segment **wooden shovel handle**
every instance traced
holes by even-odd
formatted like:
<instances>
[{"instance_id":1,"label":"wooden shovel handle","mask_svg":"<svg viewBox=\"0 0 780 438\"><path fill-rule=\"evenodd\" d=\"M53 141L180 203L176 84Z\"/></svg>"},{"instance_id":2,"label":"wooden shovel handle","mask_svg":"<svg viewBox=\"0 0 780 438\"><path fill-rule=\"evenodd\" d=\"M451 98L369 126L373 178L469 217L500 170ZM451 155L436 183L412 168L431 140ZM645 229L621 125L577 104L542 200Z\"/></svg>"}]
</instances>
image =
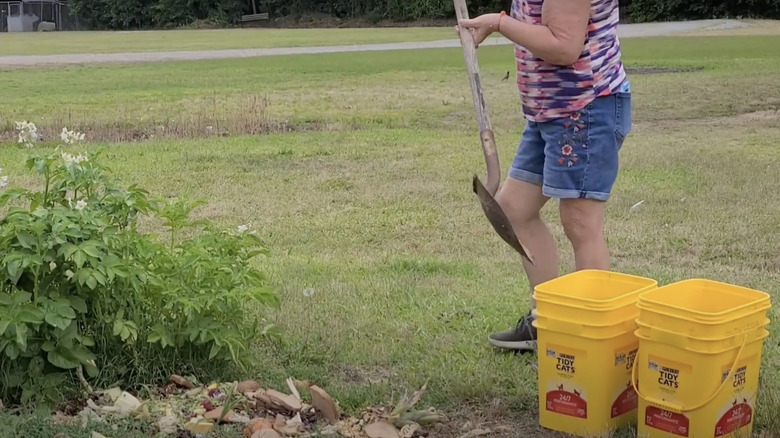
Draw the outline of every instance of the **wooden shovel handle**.
<instances>
[{"instance_id":1,"label":"wooden shovel handle","mask_svg":"<svg viewBox=\"0 0 780 438\"><path fill-rule=\"evenodd\" d=\"M493 197L497 191L501 176L500 164L486 102L482 92L478 60L476 54L476 49L471 32L461 28L460 38L464 56L469 75L473 100L477 115L481 144L487 169L487 182L484 187ZM458 20L470 18L465 0L454 0L456 15Z\"/></svg>"}]
</instances>

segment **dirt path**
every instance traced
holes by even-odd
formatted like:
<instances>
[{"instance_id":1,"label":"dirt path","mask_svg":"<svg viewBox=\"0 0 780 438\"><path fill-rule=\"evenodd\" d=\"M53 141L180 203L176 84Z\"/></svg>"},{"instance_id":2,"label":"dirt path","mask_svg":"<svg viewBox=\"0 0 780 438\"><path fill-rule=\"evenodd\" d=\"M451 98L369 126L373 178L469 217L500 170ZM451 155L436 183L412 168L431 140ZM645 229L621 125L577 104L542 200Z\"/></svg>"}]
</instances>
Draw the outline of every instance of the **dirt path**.
<instances>
[{"instance_id":1,"label":"dirt path","mask_svg":"<svg viewBox=\"0 0 780 438\"><path fill-rule=\"evenodd\" d=\"M288 55L367 51L446 48L459 47L461 43L456 39L439 41L358 45L282 48L244 49L200 51L182 51L139 53L78 54L15 56L0 56L0 67L109 63L159 62L172 61L228 59L237 58ZM699 21L631 24L619 25L620 38L642 37L672 35L698 31L734 29L750 26L750 24L736 20L703 20ZM506 38L491 38L487 44L494 45L505 45L510 43Z\"/></svg>"}]
</instances>

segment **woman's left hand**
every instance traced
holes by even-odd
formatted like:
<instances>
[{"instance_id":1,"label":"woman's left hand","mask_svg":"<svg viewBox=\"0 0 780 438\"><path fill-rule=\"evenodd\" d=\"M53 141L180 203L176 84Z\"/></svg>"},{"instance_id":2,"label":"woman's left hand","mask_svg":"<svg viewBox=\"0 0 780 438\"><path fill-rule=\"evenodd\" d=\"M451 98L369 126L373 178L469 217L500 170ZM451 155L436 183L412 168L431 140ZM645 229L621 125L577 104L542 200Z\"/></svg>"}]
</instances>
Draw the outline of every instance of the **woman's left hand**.
<instances>
[{"instance_id":1,"label":"woman's left hand","mask_svg":"<svg viewBox=\"0 0 780 438\"><path fill-rule=\"evenodd\" d=\"M489 14L484 14L472 19L468 19L460 20L456 29L459 35L460 29L466 29L470 31L474 40L475 47L478 47L489 35L497 30L500 17L500 14L494 13Z\"/></svg>"}]
</instances>

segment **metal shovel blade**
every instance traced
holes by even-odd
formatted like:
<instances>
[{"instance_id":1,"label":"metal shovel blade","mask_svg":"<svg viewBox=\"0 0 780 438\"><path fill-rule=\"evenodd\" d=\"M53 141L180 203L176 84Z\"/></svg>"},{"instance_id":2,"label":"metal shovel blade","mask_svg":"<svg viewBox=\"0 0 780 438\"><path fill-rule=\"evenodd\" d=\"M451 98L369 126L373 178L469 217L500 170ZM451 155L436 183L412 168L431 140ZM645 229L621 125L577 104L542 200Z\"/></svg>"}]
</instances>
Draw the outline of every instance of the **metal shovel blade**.
<instances>
[{"instance_id":1,"label":"metal shovel blade","mask_svg":"<svg viewBox=\"0 0 780 438\"><path fill-rule=\"evenodd\" d=\"M496 232L502 239L523 256L533 265L533 260L519 241L507 216L498 203L484 186L476 175L473 178L473 189L480 201L483 211Z\"/></svg>"},{"instance_id":2,"label":"metal shovel blade","mask_svg":"<svg viewBox=\"0 0 780 438\"><path fill-rule=\"evenodd\" d=\"M494 229L501 238L532 264L534 264L533 258L521 244L506 214L494 198L500 184L501 172L499 160L486 102L481 87L479 66L472 34L468 31L459 32L472 93L473 101L477 115L481 145L487 168L487 188L475 175L473 179L473 191L477 194L484 212ZM469 18L466 0L453 0L458 20Z\"/></svg>"}]
</instances>

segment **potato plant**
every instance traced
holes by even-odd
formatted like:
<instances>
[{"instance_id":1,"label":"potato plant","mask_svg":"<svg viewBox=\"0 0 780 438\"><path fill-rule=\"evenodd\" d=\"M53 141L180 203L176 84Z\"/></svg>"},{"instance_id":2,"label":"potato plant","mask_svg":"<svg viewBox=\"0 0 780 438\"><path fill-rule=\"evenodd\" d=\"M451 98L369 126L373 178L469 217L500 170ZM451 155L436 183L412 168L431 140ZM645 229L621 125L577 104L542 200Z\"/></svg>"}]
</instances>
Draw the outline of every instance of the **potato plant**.
<instances>
[{"instance_id":1,"label":"potato plant","mask_svg":"<svg viewBox=\"0 0 780 438\"><path fill-rule=\"evenodd\" d=\"M145 367L149 374L165 377L163 372L154 372L154 368L171 366L165 358L195 358L217 364L225 362L244 367L252 342L266 334L278 335L273 325L263 323L263 310L280 306L277 294L268 288L255 260L269 253L256 234L241 226L227 231L207 221L191 219L193 209L202 203L178 199L168 202L152 199L146 190L136 185L122 187L100 163L100 154L69 152L84 136L63 129L62 144L49 154L31 154L26 166L41 178L40 188L13 187L4 176L0 205L4 212L0 223L0 395L9 403L57 403L72 381L91 391L90 380L100 376L103 383L140 375L131 366ZM37 133L32 124L19 124L19 142L33 149ZM161 220L164 236L140 231L139 221L144 218Z\"/></svg>"}]
</instances>

